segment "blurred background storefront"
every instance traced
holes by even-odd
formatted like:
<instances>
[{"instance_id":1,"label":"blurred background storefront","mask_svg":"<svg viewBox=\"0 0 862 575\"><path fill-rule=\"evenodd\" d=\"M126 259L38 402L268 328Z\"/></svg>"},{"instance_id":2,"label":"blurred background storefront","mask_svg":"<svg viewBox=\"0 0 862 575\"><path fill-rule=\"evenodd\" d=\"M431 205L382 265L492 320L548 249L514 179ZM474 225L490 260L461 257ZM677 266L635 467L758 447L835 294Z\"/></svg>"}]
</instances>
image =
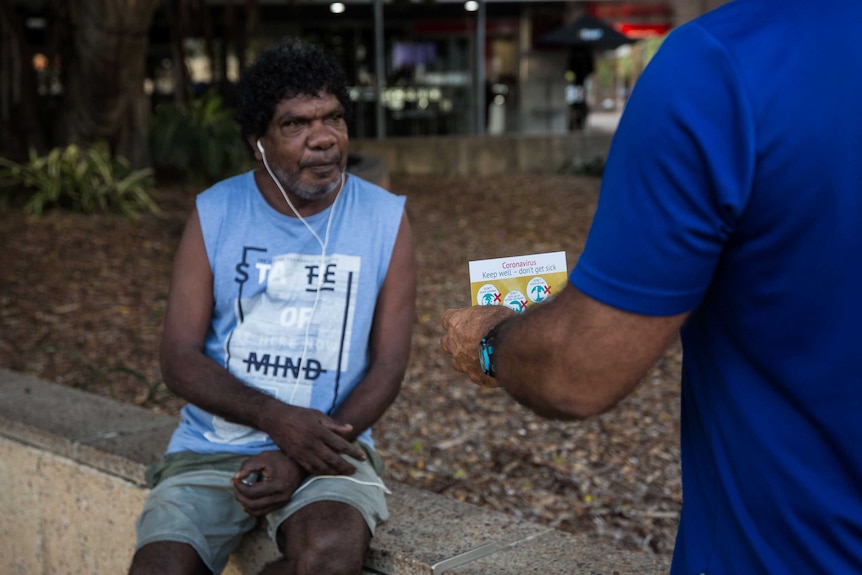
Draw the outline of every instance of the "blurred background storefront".
<instances>
[{"instance_id":1,"label":"blurred background storefront","mask_svg":"<svg viewBox=\"0 0 862 575\"><path fill-rule=\"evenodd\" d=\"M531 134L561 133L583 127L571 121L572 103L583 101L586 111L620 110L643 68L669 30L722 3L718 0L542 1L524 0L276 0L164 0L156 10L149 35L146 90L154 104L177 97L177 86L188 86L193 96L217 88L230 103L232 89L244 66L262 50L283 36L295 35L314 42L333 52L346 72L356 113L350 133L357 138L400 136ZM545 44L540 38L584 16L596 18L629 40L616 48L600 45L580 51L590 58L588 75L578 70L572 46ZM16 3L32 40L50 42L46 14L52 4L47 0L29 0ZM42 94L62 91L62 72L38 53L34 60ZM581 38L595 38L602 31L588 28L579 32Z\"/></svg>"}]
</instances>

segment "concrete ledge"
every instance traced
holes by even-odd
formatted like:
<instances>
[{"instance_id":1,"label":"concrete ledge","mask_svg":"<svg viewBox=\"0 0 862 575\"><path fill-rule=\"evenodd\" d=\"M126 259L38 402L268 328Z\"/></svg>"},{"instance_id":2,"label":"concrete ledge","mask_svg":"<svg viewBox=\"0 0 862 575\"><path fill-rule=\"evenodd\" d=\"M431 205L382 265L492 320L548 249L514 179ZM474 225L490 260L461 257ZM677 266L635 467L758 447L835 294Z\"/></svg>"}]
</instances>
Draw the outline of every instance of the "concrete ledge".
<instances>
[{"instance_id":1,"label":"concrete ledge","mask_svg":"<svg viewBox=\"0 0 862 575\"><path fill-rule=\"evenodd\" d=\"M381 157L365 154L350 153L348 159L347 169L349 173L353 174L382 187L389 190L390 184L390 178L384 161Z\"/></svg>"},{"instance_id":2,"label":"concrete ledge","mask_svg":"<svg viewBox=\"0 0 862 575\"><path fill-rule=\"evenodd\" d=\"M351 152L382 157L389 175L493 176L527 173L556 173L577 159L588 160L597 157L606 158L613 134L597 131L586 131L562 134L542 135L510 135L481 137L459 136L448 136L413 138L388 138L383 140L361 139L351 139Z\"/></svg>"},{"instance_id":3,"label":"concrete ledge","mask_svg":"<svg viewBox=\"0 0 862 575\"><path fill-rule=\"evenodd\" d=\"M147 492L144 482L145 467L160 456L177 419L0 368L0 506L0 572L11 575L30 575L54 573L117 574L126 572L133 552L135 521ZM389 481L391 520L377 531L366 562L366 574L406 575L450 573L456 575L500 575L533 573L546 575L667 573L668 563L650 555L628 552L603 544ZM224 572L229 575L252 574L278 554L261 528L247 536Z\"/></svg>"}]
</instances>

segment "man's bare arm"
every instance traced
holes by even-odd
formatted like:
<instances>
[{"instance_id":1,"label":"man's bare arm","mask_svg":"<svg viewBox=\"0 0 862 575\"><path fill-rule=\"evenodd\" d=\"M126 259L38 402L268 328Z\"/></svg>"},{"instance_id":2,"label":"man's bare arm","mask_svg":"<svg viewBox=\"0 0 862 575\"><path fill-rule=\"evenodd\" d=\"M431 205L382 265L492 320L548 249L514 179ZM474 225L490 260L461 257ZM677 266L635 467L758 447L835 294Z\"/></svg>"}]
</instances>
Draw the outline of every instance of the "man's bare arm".
<instances>
[{"instance_id":1,"label":"man's bare arm","mask_svg":"<svg viewBox=\"0 0 862 575\"><path fill-rule=\"evenodd\" d=\"M644 316L613 308L587 296L568 284L552 301L534 307L521 317L496 306L483 306L447 311L443 317L443 325L447 332L441 342L442 349L453 356L453 366L481 385L500 385L516 400L543 416L561 419L577 419L601 413L609 409L630 393L660 356L684 322L688 314L665 317ZM496 379L483 375L478 364L478 341L496 324L500 325L495 347Z\"/></svg>"}]
</instances>

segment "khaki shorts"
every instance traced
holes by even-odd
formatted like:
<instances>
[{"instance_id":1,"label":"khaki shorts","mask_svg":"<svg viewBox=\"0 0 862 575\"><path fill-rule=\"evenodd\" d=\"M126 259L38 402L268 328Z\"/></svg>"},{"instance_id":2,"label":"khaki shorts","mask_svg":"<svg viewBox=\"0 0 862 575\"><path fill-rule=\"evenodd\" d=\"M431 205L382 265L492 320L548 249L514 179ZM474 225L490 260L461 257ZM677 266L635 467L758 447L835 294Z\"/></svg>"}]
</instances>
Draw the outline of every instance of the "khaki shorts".
<instances>
[{"instance_id":1,"label":"khaki shorts","mask_svg":"<svg viewBox=\"0 0 862 575\"><path fill-rule=\"evenodd\" d=\"M137 538L136 550L147 544L162 541L177 541L191 545L212 572L218 574L224 569L230 554L240 542L241 537L255 527L257 519L243 511L235 498L231 480L248 456L231 454L203 454L180 452L165 455L162 460L147 471L147 479L152 487L136 524ZM276 541L279 525L304 506L319 501L338 501L351 505L361 513L373 536L376 526L389 518L384 494L389 492L379 476L383 469L379 455L366 445L360 444L369 456L365 462L342 456L358 468L352 476L312 476L299 487L287 505L265 516L269 536Z\"/></svg>"}]
</instances>

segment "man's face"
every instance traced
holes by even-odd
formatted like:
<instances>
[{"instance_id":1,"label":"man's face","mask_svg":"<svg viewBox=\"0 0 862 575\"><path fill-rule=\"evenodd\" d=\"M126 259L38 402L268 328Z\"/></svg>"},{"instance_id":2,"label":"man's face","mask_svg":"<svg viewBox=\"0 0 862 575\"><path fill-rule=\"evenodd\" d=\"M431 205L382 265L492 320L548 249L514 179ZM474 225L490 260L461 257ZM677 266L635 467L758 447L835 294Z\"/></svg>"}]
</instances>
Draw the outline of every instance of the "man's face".
<instances>
[{"instance_id":1,"label":"man's face","mask_svg":"<svg viewBox=\"0 0 862 575\"><path fill-rule=\"evenodd\" d=\"M344 108L335 96L327 92L321 92L319 96L299 95L291 99L283 100L278 104L267 132L261 140L266 151L266 159L270 167L287 192L301 199L313 202L323 198L340 187L342 175L347 162L348 136Z\"/></svg>"}]
</instances>

